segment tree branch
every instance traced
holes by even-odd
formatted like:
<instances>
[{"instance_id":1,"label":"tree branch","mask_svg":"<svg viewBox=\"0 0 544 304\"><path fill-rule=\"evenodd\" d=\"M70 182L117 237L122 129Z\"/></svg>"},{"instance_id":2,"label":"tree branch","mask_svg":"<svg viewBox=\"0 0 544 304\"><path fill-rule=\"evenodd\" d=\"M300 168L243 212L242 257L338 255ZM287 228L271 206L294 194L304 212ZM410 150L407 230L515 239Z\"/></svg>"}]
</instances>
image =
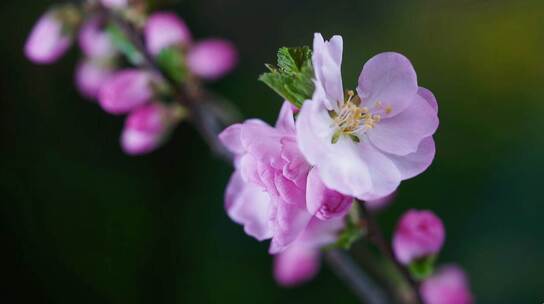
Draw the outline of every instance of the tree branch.
<instances>
[{"instance_id":1,"label":"tree branch","mask_svg":"<svg viewBox=\"0 0 544 304\"><path fill-rule=\"evenodd\" d=\"M412 278L407 268L398 261L393 252L390 242L386 241L380 227L376 221L373 214L368 211L364 202L357 200L361 205L362 214L363 218L366 222L368 231L368 240L373 243L387 259L391 261L391 262L402 276L406 282L410 287L412 294L407 300L408 303L412 303L423 304L419 289L419 283Z\"/></svg>"},{"instance_id":2,"label":"tree branch","mask_svg":"<svg viewBox=\"0 0 544 304\"><path fill-rule=\"evenodd\" d=\"M326 259L329 264L331 269L336 273L336 275L346 283L357 297L361 303L372 304L384 304L391 303L390 299L383 291L366 273L362 271L349 255L344 251L337 249L326 251L325 255Z\"/></svg>"}]
</instances>

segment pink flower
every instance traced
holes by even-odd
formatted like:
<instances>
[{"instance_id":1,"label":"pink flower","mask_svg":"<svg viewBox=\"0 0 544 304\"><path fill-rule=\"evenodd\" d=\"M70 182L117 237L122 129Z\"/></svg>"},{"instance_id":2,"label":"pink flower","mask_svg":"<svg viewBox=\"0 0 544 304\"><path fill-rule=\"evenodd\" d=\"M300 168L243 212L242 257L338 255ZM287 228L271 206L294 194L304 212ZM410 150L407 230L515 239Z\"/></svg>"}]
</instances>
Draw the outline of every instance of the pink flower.
<instances>
[{"instance_id":1,"label":"pink flower","mask_svg":"<svg viewBox=\"0 0 544 304\"><path fill-rule=\"evenodd\" d=\"M103 5L106 7L114 9L121 9L127 7L128 5L129 0L101 0L102 5Z\"/></svg>"},{"instance_id":2,"label":"pink flower","mask_svg":"<svg viewBox=\"0 0 544 304\"><path fill-rule=\"evenodd\" d=\"M165 48L178 45L190 44L191 40L191 34L185 22L174 13L164 12L158 12L151 15L146 22L144 31L147 48L152 55L157 55Z\"/></svg>"},{"instance_id":3,"label":"pink flower","mask_svg":"<svg viewBox=\"0 0 544 304\"><path fill-rule=\"evenodd\" d=\"M442 221L432 211L424 211L410 210L401 217L393 237L393 249L396 256L400 262L406 265L417 259L423 258L437 254L442 247L445 239L445 230Z\"/></svg>"},{"instance_id":4,"label":"pink flower","mask_svg":"<svg viewBox=\"0 0 544 304\"><path fill-rule=\"evenodd\" d=\"M100 58L111 57L115 52L115 48L107 32L105 32L103 28L104 24L102 19L98 17L90 17L83 25L79 34L79 45L85 55L91 58Z\"/></svg>"},{"instance_id":5,"label":"pink flower","mask_svg":"<svg viewBox=\"0 0 544 304\"><path fill-rule=\"evenodd\" d=\"M335 218L342 217L350 205L346 204L339 208L336 202L345 200L340 194L323 187L311 185L308 176L311 168L301 154L296 143L294 118L292 106L286 102L282 108L276 127L271 127L259 120L249 120L229 127L220 134L220 139L236 156L236 171L231 178L225 196L227 214L235 221L243 225L246 233L260 240L272 238L270 253L274 254L283 251L302 234L316 213L320 213L320 209L325 209L323 218ZM319 202L312 202L312 198L318 198ZM312 207L310 212L307 205ZM328 201L327 197L333 197Z\"/></svg>"},{"instance_id":6,"label":"pink flower","mask_svg":"<svg viewBox=\"0 0 544 304\"><path fill-rule=\"evenodd\" d=\"M435 149L432 137L438 125L436 101L430 92L418 87L415 71L409 61L402 55L395 53L382 53L370 59L364 66L358 81L357 94L351 91L344 93L340 70L343 44L341 36L335 36L329 41L325 42L320 34L316 34L314 41L314 52L312 60L316 76L314 93L312 99L305 102L297 120L297 136L300 149L308 162L318 168L322 180L327 187L348 195L364 200L373 200L390 194L398 187L401 181L419 174L429 166L434 157Z\"/></svg>"},{"instance_id":7,"label":"pink flower","mask_svg":"<svg viewBox=\"0 0 544 304\"><path fill-rule=\"evenodd\" d=\"M84 60L77 65L76 72L76 83L77 87L83 96L91 99L95 99L98 95L103 85L108 82L113 73L112 68L102 63L87 59L88 60Z\"/></svg>"},{"instance_id":8,"label":"pink flower","mask_svg":"<svg viewBox=\"0 0 544 304\"><path fill-rule=\"evenodd\" d=\"M472 304L473 300L468 281L464 272L458 267L454 265L449 265L443 267L434 275L422 283L420 290L425 303L426 304Z\"/></svg>"},{"instance_id":9,"label":"pink flower","mask_svg":"<svg viewBox=\"0 0 544 304\"><path fill-rule=\"evenodd\" d=\"M238 61L238 55L236 49L233 44L227 41L218 39L208 39L199 42L191 48L187 56L187 63L190 70L196 75L204 79L213 80L220 78L232 70L236 65Z\"/></svg>"},{"instance_id":10,"label":"pink flower","mask_svg":"<svg viewBox=\"0 0 544 304\"><path fill-rule=\"evenodd\" d=\"M285 287L295 286L313 279L317 275L320 265L320 247L333 243L336 239L336 235L343 226L343 220L339 218L329 221L322 221L314 218L300 237L290 246L286 250L275 256L274 261L274 277L279 284Z\"/></svg>"},{"instance_id":11,"label":"pink flower","mask_svg":"<svg viewBox=\"0 0 544 304\"><path fill-rule=\"evenodd\" d=\"M25 47L25 54L32 62L40 64L49 64L54 62L60 58L68 49L72 42L72 37L68 31L65 31L63 23L60 19L55 16L56 11L50 11L41 17L32 29L31 33L26 42Z\"/></svg>"},{"instance_id":12,"label":"pink flower","mask_svg":"<svg viewBox=\"0 0 544 304\"><path fill-rule=\"evenodd\" d=\"M122 114L127 113L136 108L150 101L153 95L153 91L151 86L152 80L152 75L145 71L136 69L126 69L115 73L108 82L103 85L99 93L99 102L104 110L112 114Z\"/></svg>"},{"instance_id":13,"label":"pink flower","mask_svg":"<svg viewBox=\"0 0 544 304\"><path fill-rule=\"evenodd\" d=\"M179 119L174 108L166 106L160 103L151 103L141 106L129 114L126 120L121 139L121 145L126 154L134 155L146 154L158 148L163 143L165 139Z\"/></svg>"}]
</instances>

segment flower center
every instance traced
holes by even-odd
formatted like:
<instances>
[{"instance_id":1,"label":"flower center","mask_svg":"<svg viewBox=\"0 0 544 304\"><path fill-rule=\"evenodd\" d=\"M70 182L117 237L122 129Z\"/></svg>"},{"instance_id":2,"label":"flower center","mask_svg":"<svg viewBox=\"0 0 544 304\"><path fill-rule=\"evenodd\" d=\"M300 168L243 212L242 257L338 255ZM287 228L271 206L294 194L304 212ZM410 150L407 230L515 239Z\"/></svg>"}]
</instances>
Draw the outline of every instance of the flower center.
<instances>
[{"instance_id":1,"label":"flower center","mask_svg":"<svg viewBox=\"0 0 544 304\"><path fill-rule=\"evenodd\" d=\"M330 114L336 128L336 132L333 134L332 141L333 144L337 142L340 136L344 135L350 137L355 142L360 142L358 135L365 132L370 129L374 128L376 124L380 122L382 116L375 113L380 111L383 107L380 102L376 102L373 109L378 111L372 111L365 107L361 107L361 98L351 90L346 93L347 98L338 111L331 111ZM385 109L385 113L391 112L390 108Z\"/></svg>"}]
</instances>

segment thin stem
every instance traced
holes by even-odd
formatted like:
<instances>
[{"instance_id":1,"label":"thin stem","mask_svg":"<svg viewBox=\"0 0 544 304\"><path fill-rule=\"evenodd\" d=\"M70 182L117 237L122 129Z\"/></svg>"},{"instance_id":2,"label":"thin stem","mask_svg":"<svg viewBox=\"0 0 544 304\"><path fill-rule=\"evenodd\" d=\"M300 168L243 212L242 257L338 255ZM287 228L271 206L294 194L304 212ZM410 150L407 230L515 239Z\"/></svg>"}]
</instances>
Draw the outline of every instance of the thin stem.
<instances>
[{"instance_id":1,"label":"thin stem","mask_svg":"<svg viewBox=\"0 0 544 304\"><path fill-rule=\"evenodd\" d=\"M198 80L193 79L189 85L181 85L174 79L160 68L152 55L147 51L142 38L134 27L122 17L114 12L110 11L103 7L99 6L99 11L106 16L122 31L125 36L143 57L142 66L160 76L174 91L174 99L189 110L189 119L206 141L208 145L215 155L226 161L231 161L233 156L218 139L217 136L231 119L225 119L213 113L213 111L207 111L206 107L219 98L204 90Z\"/></svg>"},{"instance_id":2,"label":"thin stem","mask_svg":"<svg viewBox=\"0 0 544 304\"><path fill-rule=\"evenodd\" d=\"M361 303L372 304L384 304L391 303L390 299L389 299L380 287L376 285L374 281L364 272L359 267L347 253L338 249L326 251L325 256L327 261L338 277L344 281L351 289L360 301Z\"/></svg>"},{"instance_id":3,"label":"thin stem","mask_svg":"<svg viewBox=\"0 0 544 304\"><path fill-rule=\"evenodd\" d=\"M390 242L387 242L380 227L376 221L373 214L367 210L365 203L359 201L362 211L362 215L366 221L368 232L368 238L380 251L387 259L389 259L411 288L414 297L408 301L411 303L416 303L421 304L423 303L419 289L419 283L413 279L408 270L394 255Z\"/></svg>"}]
</instances>

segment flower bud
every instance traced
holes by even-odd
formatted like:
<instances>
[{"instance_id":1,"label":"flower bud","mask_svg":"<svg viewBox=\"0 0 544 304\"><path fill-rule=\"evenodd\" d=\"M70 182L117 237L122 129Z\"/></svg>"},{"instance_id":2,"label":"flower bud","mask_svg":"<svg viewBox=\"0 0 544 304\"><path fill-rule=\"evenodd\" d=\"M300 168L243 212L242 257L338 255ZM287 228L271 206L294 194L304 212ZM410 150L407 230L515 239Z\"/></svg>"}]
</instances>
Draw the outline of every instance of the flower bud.
<instances>
[{"instance_id":1,"label":"flower bud","mask_svg":"<svg viewBox=\"0 0 544 304\"><path fill-rule=\"evenodd\" d=\"M444 242L445 236L445 231L442 221L432 211L424 211L410 210L403 215L399 222L393 237L393 247L395 255L401 263L407 265L416 260L425 258L437 254L440 250Z\"/></svg>"},{"instance_id":2,"label":"flower bud","mask_svg":"<svg viewBox=\"0 0 544 304\"><path fill-rule=\"evenodd\" d=\"M38 64L49 64L54 62L60 58L69 48L73 39L73 34L79 22L79 11L71 5L66 5L55 9L51 10L42 16L34 26L25 44L25 54L28 59Z\"/></svg>"},{"instance_id":3,"label":"flower bud","mask_svg":"<svg viewBox=\"0 0 544 304\"><path fill-rule=\"evenodd\" d=\"M209 39L196 43L190 50L187 56L187 63L190 70L196 75L204 79L213 80L217 79L229 72L235 67L238 61L238 54L233 44L227 41L218 39Z\"/></svg>"},{"instance_id":4,"label":"flower bud","mask_svg":"<svg viewBox=\"0 0 544 304\"><path fill-rule=\"evenodd\" d=\"M152 75L148 72L136 69L125 69L116 73L110 78L108 82L103 85L99 93L99 103L106 112L113 114L124 114L148 102L153 97L152 82Z\"/></svg>"},{"instance_id":5,"label":"flower bud","mask_svg":"<svg viewBox=\"0 0 544 304\"><path fill-rule=\"evenodd\" d=\"M108 65L101 62L86 59L79 63L76 69L76 74L75 79L77 87L82 95L86 97L91 99L95 99L98 95L103 85L108 82L111 77L113 73L112 67L108 66Z\"/></svg>"},{"instance_id":6,"label":"flower bud","mask_svg":"<svg viewBox=\"0 0 544 304\"><path fill-rule=\"evenodd\" d=\"M112 57L115 52L115 48L107 32L104 31L104 27L103 20L98 17L93 17L83 24L79 34L79 45L85 55L91 58L103 58Z\"/></svg>"},{"instance_id":7,"label":"flower bud","mask_svg":"<svg viewBox=\"0 0 544 304\"><path fill-rule=\"evenodd\" d=\"M185 22L174 13L164 12L159 12L151 15L146 22L144 30L146 45L148 50L152 55L157 56L162 50L171 46L187 44L191 42L191 34Z\"/></svg>"},{"instance_id":8,"label":"flower bud","mask_svg":"<svg viewBox=\"0 0 544 304\"><path fill-rule=\"evenodd\" d=\"M308 281L314 278L318 272L320 264L319 250L317 249L302 245L294 244L281 253L274 257L274 277L278 284L285 287L291 287Z\"/></svg>"},{"instance_id":9,"label":"flower bud","mask_svg":"<svg viewBox=\"0 0 544 304\"><path fill-rule=\"evenodd\" d=\"M424 300L425 304L472 304L473 300L468 281L464 272L459 267L452 265L441 267L432 277L431 277L423 282L420 288L421 293Z\"/></svg>"},{"instance_id":10,"label":"flower bud","mask_svg":"<svg viewBox=\"0 0 544 304\"><path fill-rule=\"evenodd\" d=\"M113 9L120 9L124 8L128 6L128 1L130 0L101 0L102 5L103 5L108 8Z\"/></svg>"},{"instance_id":11,"label":"flower bud","mask_svg":"<svg viewBox=\"0 0 544 304\"><path fill-rule=\"evenodd\" d=\"M164 140L181 117L180 110L177 106L169 107L159 103L152 103L139 107L127 116L121 138L121 145L124 152L130 155L138 155L148 153L158 148L164 141Z\"/></svg>"}]
</instances>

